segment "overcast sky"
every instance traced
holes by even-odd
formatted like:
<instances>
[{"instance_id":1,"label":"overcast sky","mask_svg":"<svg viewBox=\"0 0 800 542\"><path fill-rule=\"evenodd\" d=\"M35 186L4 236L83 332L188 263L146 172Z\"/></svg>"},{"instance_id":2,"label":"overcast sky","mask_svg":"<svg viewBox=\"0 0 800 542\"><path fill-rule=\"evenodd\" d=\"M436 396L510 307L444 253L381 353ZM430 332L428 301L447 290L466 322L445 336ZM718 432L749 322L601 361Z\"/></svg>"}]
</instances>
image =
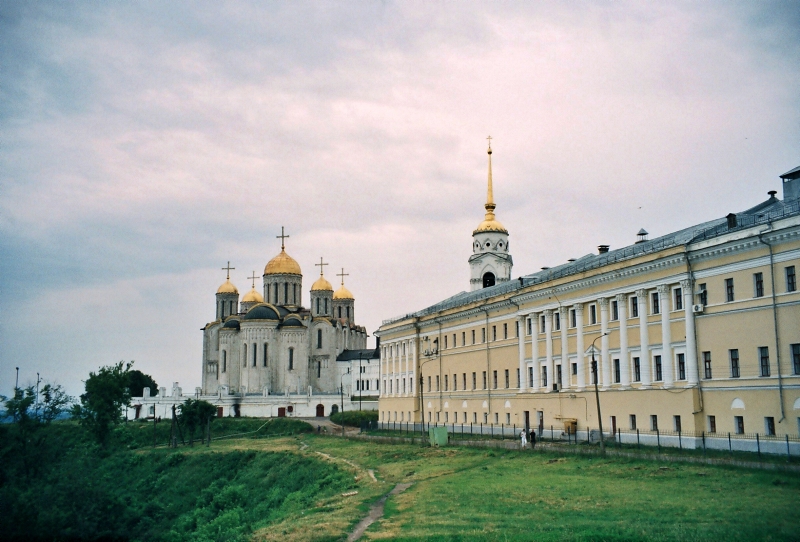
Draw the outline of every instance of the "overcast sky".
<instances>
[{"instance_id":1,"label":"overcast sky","mask_svg":"<svg viewBox=\"0 0 800 542\"><path fill-rule=\"evenodd\" d=\"M287 227L287 250L303 267L305 305L322 256L330 282L342 266L356 301L356 319L371 333L387 318L425 307L468 288L472 231L482 219L486 179L486 136L493 136L496 215L510 232L515 277L595 251L597 245L628 246L642 226L655 236L750 207L781 187L778 175L800 164L800 6L795 2L221 2L0 2L0 394L9 394L19 365L22 385L35 382L36 372L78 395L90 370L127 359L166 387L176 380L190 393L201 380L201 328L216 315L214 295L230 259L233 280L243 295L280 247L280 226Z\"/></svg>"}]
</instances>

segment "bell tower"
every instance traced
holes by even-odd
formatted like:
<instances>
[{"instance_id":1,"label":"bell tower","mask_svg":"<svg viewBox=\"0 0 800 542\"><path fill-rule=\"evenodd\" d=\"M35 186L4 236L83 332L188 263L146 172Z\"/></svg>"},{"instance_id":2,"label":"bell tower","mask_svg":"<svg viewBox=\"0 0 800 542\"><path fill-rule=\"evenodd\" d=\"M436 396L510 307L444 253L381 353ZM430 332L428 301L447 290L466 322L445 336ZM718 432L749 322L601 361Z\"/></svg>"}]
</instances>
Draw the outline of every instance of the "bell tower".
<instances>
[{"instance_id":1,"label":"bell tower","mask_svg":"<svg viewBox=\"0 0 800 542\"><path fill-rule=\"evenodd\" d=\"M488 157L488 185L484 219L473 232L473 255L469 257L470 273L470 290L472 291L487 287L510 280L513 260L509 252L508 232L502 224L496 219L494 211L496 207L493 198L492 163L491 135L489 136Z\"/></svg>"}]
</instances>

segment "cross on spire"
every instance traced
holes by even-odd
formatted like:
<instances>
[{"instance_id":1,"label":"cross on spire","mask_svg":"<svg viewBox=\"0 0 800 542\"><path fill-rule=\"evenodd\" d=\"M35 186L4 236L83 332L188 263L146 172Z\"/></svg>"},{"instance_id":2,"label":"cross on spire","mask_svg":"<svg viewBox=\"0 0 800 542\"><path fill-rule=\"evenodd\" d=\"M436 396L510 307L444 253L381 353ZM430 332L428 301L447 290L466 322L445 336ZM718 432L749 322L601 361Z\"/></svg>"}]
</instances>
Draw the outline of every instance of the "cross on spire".
<instances>
[{"instance_id":1,"label":"cross on spire","mask_svg":"<svg viewBox=\"0 0 800 542\"><path fill-rule=\"evenodd\" d=\"M247 278L252 280L252 286L251 286L254 290L254 284L256 279L258 278L255 273L255 270L252 271L253 275Z\"/></svg>"},{"instance_id":2,"label":"cross on spire","mask_svg":"<svg viewBox=\"0 0 800 542\"><path fill-rule=\"evenodd\" d=\"M490 136L487 137L487 138L489 150L491 151L491 141L492 137Z\"/></svg>"},{"instance_id":3,"label":"cross on spire","mask_svg":"<svg viewBox=\"0 0 800 542\"><path fill-rule=\"evenodd\" d=\"M322 257L320 257L320 263L313 265L321 267L320 268L320 276L324 276L323 275L324 266L329 265L328 263L324 263Z\"/></svg>"},{"instance_id":4,"label":"cross on spire","mask_svg":"<svg viewBox=\"0 0 800 542\"><path fill-rule=\"evenodd\" d=\"M341 277L341 284L343 287L344 283L344 277L349 275L344 272L344 268L342 268L341 271L342 272L336 275L340 277Z\"/></svg>"},{"instance_id":5,"label":"cross on spire","mask_svg":"<svg viewBox=\"0 0 800 542\"><path fill-rule=\"evenodd\" d=\"M284 231L284 227L282 225L281 230L281 235L275 237L281 239L281 247L283 251L285 247L285 242L284 244L285 239L290 237L289 235L285 235Z\"/></svg>"},{"instance_id":6,"label":"cross on spire","mask_svg":"<svg viewBox=\"0 0 800 542\"><path fill-rule=\"evenodd\" d=\"M230 270L234 270L236 269L230 266L230 260L229 262L228 260L227 265L224 269L223 267L222 270L227 270L227 280L229 280L230 276Z\"/></svg>"}]
</instances>

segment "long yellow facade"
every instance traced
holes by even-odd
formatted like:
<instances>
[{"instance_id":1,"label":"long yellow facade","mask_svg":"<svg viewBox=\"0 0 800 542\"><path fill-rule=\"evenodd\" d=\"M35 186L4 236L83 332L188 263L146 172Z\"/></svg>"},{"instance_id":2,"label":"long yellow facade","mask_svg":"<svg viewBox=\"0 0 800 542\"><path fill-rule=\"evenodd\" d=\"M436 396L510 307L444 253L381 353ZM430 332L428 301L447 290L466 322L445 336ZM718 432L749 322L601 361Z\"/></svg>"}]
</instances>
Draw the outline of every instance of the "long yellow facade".
<instances>
[{"instance_id":1,"label":"long yellow facade","mask_svg":"<svg viewBox=\"0 0 800 542\"><path fill-rule=\"evenodd\" d=\"M800 270L800 200L782 201L774 196L751 210L614 251L602 251L551 269L457 296L405 317L384 322L377 334L381 340L381 374L380 419L385 422L426 422L444 424L484 424L579 431L599 428L592 359L597 360L597 382L605 431L653 430L714 435L752 433L797 437L800 432L800 298L796 275Z\"/></svg>"}]
</instances>

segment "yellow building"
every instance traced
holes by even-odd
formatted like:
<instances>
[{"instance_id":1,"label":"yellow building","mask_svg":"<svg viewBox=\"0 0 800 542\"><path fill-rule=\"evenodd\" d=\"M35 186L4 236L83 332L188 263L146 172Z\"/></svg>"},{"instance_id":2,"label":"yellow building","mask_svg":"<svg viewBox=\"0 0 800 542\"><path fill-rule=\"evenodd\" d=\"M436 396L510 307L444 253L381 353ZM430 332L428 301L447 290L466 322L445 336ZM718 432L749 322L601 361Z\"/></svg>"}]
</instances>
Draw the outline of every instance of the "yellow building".
<instances>
[{"instance_id":1,"label":"yellow building","mask_svg":"<svg viewBox=\"0 0 800 542\"><path fill-rule=\"evenodd\" d=\"M493 212L490 147L489 152L489 188L485 219L473 233L471 291L463 292L423 310L384 322L376 334L381 338L381 379L380 414L382 422L426 422L459 426L465 424L540 428L548 435L551 427L587 438L587 429L598 430L592 358L597 361L597 379L604 432L627 432L628 438L666 438L661 444L678 445L677 434L690 438L680 445L698 447L703 436L728 443L728 432L739 442L755 432L785 447L800 433L800 293L796 285L800 263L800 167L783 175L784 200L771 191L767 200L750 209L654 239L641 229L637 243L614 251L602 245L596 253L510 281L508 234Z\"/></svg>"}]
</instances>

